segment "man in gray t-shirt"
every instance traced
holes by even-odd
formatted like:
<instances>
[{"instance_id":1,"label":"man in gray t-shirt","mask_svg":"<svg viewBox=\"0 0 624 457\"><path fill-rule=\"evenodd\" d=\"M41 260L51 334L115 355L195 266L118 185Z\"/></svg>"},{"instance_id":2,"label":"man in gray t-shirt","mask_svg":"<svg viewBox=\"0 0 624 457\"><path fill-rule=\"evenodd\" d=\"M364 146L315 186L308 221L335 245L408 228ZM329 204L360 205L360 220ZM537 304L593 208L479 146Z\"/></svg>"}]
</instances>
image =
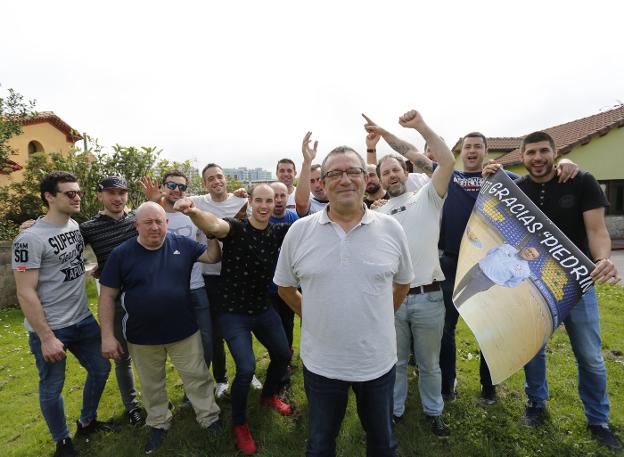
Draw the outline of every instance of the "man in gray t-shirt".
<instances>
[{"instance_id":1,"label":"man in gray t-shirt","mask_svg":"<svg viewBox=\"0 0 624 457\"><path fill-rule=\"evenodd\" d=\"M96 431L115 429L111 424L100 422L96 419L97 408L110 370L110 363L101 355L100 338L100 329L88 307L85 286L84 242L77 223L70 216L80 211L81 193L77 179L69 173L57 171L43 177L40 184L42 202L50 209L45 216L15 238L13 245L13 266L19 304L25 316L25 325L29 333L29 342L39 373L39 391L40 407L51 434L57 445L57 455L71 456L76 455L68 432L61 393L65 376L66 350L71 351L88 373L84 388L83 405L77 425L76 436L86 436Z\"/></svg>"}]
</instances>

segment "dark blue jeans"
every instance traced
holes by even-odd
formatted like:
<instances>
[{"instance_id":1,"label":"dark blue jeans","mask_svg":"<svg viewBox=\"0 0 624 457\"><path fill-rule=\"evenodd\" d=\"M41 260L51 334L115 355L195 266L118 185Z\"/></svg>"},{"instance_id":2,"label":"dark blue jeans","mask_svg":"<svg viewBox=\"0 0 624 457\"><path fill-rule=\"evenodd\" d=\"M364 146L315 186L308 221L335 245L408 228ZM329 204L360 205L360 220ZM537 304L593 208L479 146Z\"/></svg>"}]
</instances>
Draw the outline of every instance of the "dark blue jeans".
<instances>
[{"instance_id":1,"label":"dark blue jeans","mask_svg":"<svg viewBox=\"0 0 624 457\"><path fill-rule=\"evenodd\" d=\"M280 382L286 371L290 358L290 350L279 315L272 307L268 310L256 315L248 315L232 313L222 313L219 318L219 325L223 336L227 343L236 365L236 374L231 389L232 419L233 425L240 425L246 423L246 407L249 388L253 376L255 372L256 362L252 344L252 332L261 344L265 346L269 353L270 360L262 392L262 397L268 397L277 393L280 387Z\"/></svg>"},{"instance_id":2,"label":"dark blue jeans","mask_svg":"<svg viewBox=\"0 0 624 457\"><path fill-rule=\"evenodd\" d=\"M191 303L195 314L201 337L204 354L204 359L208 368L210 368L212 357L212 321L209 301L206 289L205 287L190 290L191 298Z\"/></svg>"},{"instance_id":3,"label":"dark blue jeans","mask_svg":"<svg viewBox=\"0 0 624 457\"><path fill-rule=\"evenodd\" d=\"M387 373L376 379L363 382L350 382L331 379L312 373L304 367L304 384L309 407L309 434L306 457L332 457L336 455L336 438L339 432L345 413L348 400L349 388L353 389L356 399L358 416L367 436L367 457L394 457L396 453L396 443L394 439L392 428L393 392L395 381L395 366Z\"/></svg>"},{"instance_id":4,"label":"dark blue jeans","mask_svg":"<svg viewBox=\"0 0 624 457\"><path fill-rule=\"evenodd\" d=\"M79 421L86 425L96 418L97 408L111 368L109 361L101 355L101 342L100 329L94 317L91 315L78 323L62 329L54 330L54 334L64 345L66 349L75 355L79 362L88 372L83 390L83 403ZM29 332L29 345L34 356L39 374L39 393L40 407L54 441L59 441L69 436L64 409L62 394L65 376L66 359L53 363L44 361L41 348L41 341L35 332Z\"/></svg>"}]
</instances>

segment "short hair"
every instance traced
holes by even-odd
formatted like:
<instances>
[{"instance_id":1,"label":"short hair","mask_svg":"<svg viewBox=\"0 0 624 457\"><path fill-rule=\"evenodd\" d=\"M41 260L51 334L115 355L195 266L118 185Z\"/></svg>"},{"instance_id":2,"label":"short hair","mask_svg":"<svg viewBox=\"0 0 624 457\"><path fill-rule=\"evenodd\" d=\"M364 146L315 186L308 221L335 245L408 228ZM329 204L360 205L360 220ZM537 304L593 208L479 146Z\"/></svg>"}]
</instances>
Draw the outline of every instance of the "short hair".
<instances>
[{"instance_id":1,"label":"short hair","mask_svg":"<svg viewBox=\"0 0 624 457\"><path fill-rule=\"evenodd\" d=\"M529 134L523 138L521 144L520 149L521 153L523 153L527 144L535 143L544 141L548 141L553 151L556 152L556 148L554 140L551 135L543 131L537 131Z\"/></svg>"},{"instance_id":2,"label":"short hair","mask_svg":"<svg viewBox=\"0 0 624 457\"><path fill-rule=\"evenodd\" d=\"M462 139L462 149L464 143L467 138L481 138L483 141L486 151L488 147L487 143L487 139L484 134L476 131L475 132L471 132L465 135Z\"/></svg>"},{"instance_id":3,"label":"short hair","mask_svg":"<svg viewBox=\"0 0 624 457\"><path fill-rule=\"evenodd\" d=\"M173 169L168 171L163 175L162 182L163 186L167 181L167 177L183 177L188 185L188 177L182 172L176 169Z\"/></svg>"},{"instance_id":4,"label":"short hair","mask_svg":"<svg viewBox=\"0 0 624 457\"><path fill-rule=\"evenodd\" d=\"M317 170L317 169L321 169L321 164L313 164L310 169L310 172L313 172Z\"/></svg>"},{"instance_id":5,"label":"short hair","mask_svg":"<svg viewBox=\"0 0 624 457\"><path fill-rule=\"evenodd\" d=\"M255 191L257 189L264 186L265 187L269 188L272 192L275 192L269 184L265 183L258 183L252 187L249 193L249 198L252 198Z\"/></svg>"},{"instance_id":6,"label":"short hair","mask_svg":"<svg viewBox=\"0 0 624 457\"><path fill-rule=\"evenodd\" d=\"M296 166L293 160L292 160L288 158L282 158L284 159L280 159L277 163L276 169L276 173L279 168L279 166L281 163L285 163L290 164L293 166L293 169L296 173Z\"/></svg>"},{"instance_id":7,"label":"short hair","mask_svg":"<svg viewBox=\"0 0 624 457\"><path fill-rule=\"evenodd\" d=\"M202 174L201 172L202 179L203 179L205 172L210 168L211 168L215 167L221 169L223 172L223 168L219 165L215 163L208 163L202 170Z\"/></svg>"},{"instance_id":8,"label":"short hair","mask_svg":"<svg viewBox=\"0 0 624 457\"><path fill-rule=\"evenodd\" d=\"M329 152L327 156L324 159L321 165L321 179L324 180L326 172L327 172L326 167L326 163L330 157L341 154L352 153L356 155L360 162L360 166L365 173L366 171L366 163L360 154L352 148L348 146L338 146Z\"/></svg>"},{"instance_id":9,"label":"short hair","mask_svg":"<svg viewBox=\"0 0 624 457\"><path fill-rule=\"evenodd\" d=\"M58 183L71 183L78 182L76 176L70 173L63 171L54 171L42 177L40 181L40 196L43 203L46 207L50 207L45 195L46 192L51 194L56 195L58 191Z\"/></svg>"},{"instance_id":10,"label":"short hair","mask_svg":"<svg viewBox=\"0 0 624 457\"><path fill-rule=\"evenodd\" d=\"M403 170L407 172L407 167L406 163L403 159L403 158L398 156L398 155L390 153L380 158L376 166L376 172L378 177L381 178L381 165L383 162L387 160L392 159L396 160L401 166Z\"/></svg>"}]
</instances>

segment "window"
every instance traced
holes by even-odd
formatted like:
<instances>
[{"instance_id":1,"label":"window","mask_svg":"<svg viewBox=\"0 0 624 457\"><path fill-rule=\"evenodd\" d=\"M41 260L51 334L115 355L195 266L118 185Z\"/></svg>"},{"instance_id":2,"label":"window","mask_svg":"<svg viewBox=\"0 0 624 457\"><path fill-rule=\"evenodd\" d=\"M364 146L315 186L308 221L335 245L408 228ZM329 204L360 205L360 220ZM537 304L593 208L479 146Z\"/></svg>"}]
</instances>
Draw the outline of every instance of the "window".
<instances>
[{"instance_id":1,"label":"window","mask_svg":"<svg viewBox=\"0 0 624 457\"><path fill-rule=\"evenodd\" d=\"M606 215L624 215L624 179L622 180L617 180L601 181L601 186L605 192L610 205L606 210Z\"/></svg>"},{"instance_id":2,"label":"window","mask_svg":"<svg viewBox=\"0 0 624 457\"><path fill-rule=\"evenodd\" d=\"M42 145L37 141L33 140L28 143L28 154L30 155L34 153L40 152L44 152L44 149Z\"/></svg>"}]
</instances>

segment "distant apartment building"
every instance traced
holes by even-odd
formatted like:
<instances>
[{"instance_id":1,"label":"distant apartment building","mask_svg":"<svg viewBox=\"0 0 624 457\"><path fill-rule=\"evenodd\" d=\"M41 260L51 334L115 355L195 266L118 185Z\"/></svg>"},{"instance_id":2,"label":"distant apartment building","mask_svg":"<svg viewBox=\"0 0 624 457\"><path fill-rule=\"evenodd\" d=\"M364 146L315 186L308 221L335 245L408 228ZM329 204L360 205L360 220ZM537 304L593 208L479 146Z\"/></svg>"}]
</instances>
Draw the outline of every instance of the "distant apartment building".
<instances>
[{"instance_id":1,"label":"distant apartment building","mask_svg":"<svg viewBox=\"0 0 624 457\"><path fill-rule=\"evenodd\" d=\"M246 182L253 181L269 181L273 179L271 171L267 171L260 168L256 168L250 169L246 167L239 167L237 168L224 168L223 171L226 176L235 179Z\"/></svg>"}]
</instances>

